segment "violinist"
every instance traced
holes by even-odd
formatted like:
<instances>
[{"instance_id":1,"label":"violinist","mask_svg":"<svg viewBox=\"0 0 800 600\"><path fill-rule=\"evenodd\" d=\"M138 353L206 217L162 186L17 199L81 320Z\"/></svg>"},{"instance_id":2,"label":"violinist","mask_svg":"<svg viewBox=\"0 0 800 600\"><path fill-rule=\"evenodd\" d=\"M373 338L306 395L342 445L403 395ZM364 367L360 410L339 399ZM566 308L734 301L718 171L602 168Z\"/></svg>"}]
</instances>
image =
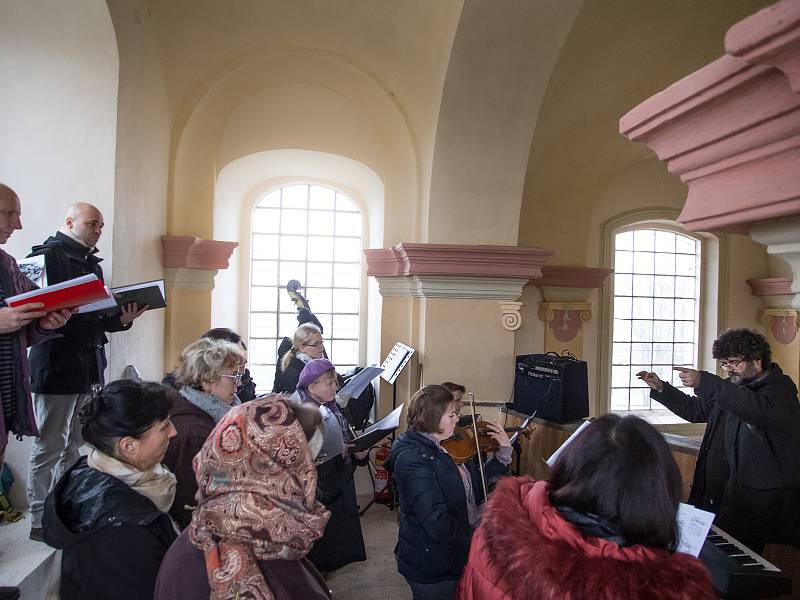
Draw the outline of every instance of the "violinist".
<instances>
[{"instance_id":1,"label":"violinist","mask_svg":"<svg viewBox=\"0 0 800 600\"><path fill-rule=\"evenodd\" d=\"M480 504L485 500L477 461L470 461L458 466L443 448L441 442L452 436L458 418L452 393L443 385L430 385L421 389L413 396L408 411L408 428L393 445L387 465L393 474L400 497L400 521L398 539L395 551L399 572L406 578L415 600L449 600L453 598L459 577L467 559L472 532L478 521ZM495 456L487 461L484 468L485 478L490 482L502 476L511 460L511 445L504 429L489 423L489 436L498 442L499 449Z\"/></svg>"}]
</instances>

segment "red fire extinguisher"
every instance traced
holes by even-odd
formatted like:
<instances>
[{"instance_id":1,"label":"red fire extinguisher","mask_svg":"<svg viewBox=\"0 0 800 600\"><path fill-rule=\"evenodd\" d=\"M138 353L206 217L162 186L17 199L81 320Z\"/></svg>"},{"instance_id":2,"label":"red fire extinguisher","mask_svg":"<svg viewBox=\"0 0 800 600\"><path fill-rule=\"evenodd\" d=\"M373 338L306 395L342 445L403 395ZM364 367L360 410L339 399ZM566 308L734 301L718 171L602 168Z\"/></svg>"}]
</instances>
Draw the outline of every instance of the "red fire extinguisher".
<instances>
[{"instance_id":1,"label":"red fire extinguisher","mask_svg":"<svg viewBox=\"0 0 800 600\"><path fill-rule=\"evenodd\" d=\"M375 467L374 482L374 501L381 504L391 504L392 492L390 482L390 474L384 465L389 456L390 447L389 443L384 443L376 450L373 463Z\"/></svg>"}]
</instances>

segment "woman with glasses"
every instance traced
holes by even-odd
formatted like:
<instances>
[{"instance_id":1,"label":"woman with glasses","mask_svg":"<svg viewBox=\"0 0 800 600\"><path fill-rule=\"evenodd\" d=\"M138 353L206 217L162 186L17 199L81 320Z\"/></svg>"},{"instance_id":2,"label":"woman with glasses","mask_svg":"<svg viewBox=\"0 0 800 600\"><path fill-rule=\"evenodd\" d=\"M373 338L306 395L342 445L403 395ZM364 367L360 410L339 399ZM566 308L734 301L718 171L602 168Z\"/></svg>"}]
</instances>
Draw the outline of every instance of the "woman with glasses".
<instances>
[{"instance_id":1,"label":"woman with glasses","mask_svg":"<svg viewBox=\"0 0 800 600\"><path fill-rule=\"evenodd\" d=\"M324 358L325 354L324 344L320 328L311 322L301 324L296 330L294 334L291 347L283 356L277 366L273 389L273 393L292 393L296 390L300 373L311 360Z\"/></svg>"},{"instance_id":2,"label":"woman with glasses","mask_svg":"<svg viewBox=\"0 0 800 600\"><path fill-rule=\"evenodd\" d=\"M175 372L176 382L180 396L174 399L171 413L177 434L170 442L164 462L177 477L177 488L175 500L170 514L181 529L185 528L191 520L191 508L197 488L192 461L215 426L234 404L240 404L235 392L243 376L246 357L240 345L223 340L203 338L184 348Z\"/></svg>"},{"instance_id":3,"label":"woman with glasses","mask_svg":"<svg viewBox=\"0 0 800 600\"><path fill-rule=\"evenodd\" d=\"M323 441L317 460L317 499L331 511L331 517L322 536L315 544L308 557L317 568L323 571L331 571L353 562L367 560L360 522L353 474L356 464L366 460L366 454L353 453L349 444L352 436L346 420L336 401L338 386L334 365L326 359L320 358L306 364L299 376L296 392L292 396L293 401L318 407L323 420Z\"/></svg>"}]
</instances>

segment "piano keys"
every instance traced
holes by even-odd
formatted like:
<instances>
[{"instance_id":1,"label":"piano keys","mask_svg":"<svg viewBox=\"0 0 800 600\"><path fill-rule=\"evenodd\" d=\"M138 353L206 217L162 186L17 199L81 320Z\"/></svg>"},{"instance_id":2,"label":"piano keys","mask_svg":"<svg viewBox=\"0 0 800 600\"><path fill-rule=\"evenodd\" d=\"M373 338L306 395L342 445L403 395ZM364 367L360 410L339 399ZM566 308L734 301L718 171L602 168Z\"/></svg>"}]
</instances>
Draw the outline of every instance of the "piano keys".
<instances>
[{"instance_id":1,"label":"piano keys","mask_svg":"<svg viewBox=\"0 0 800 600\"><path fill-rule=\"evenodd\" d=\"M724 598L737 599L774 597L779 595L790 594L792 590L791 578L782 573L780 569L716 526L712 526L703 546L699 557L710 572L715 590Z\"/></svg>"}]
</instances>

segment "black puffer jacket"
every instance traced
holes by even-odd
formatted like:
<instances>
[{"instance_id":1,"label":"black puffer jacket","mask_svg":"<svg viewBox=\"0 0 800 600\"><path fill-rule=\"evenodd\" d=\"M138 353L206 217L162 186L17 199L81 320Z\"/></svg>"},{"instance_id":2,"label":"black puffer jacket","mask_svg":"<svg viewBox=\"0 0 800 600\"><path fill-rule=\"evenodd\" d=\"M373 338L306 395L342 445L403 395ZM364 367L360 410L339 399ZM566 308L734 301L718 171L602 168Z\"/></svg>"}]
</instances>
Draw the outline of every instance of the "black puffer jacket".
<instances>
[{"instance_id":1,"label":"black puffer jacket","mask_svg":"<svg viewBox=\"0 0 800 600\"><path fill-rule=\"evenodd\" d=\"M93 383L103 384L103 372L107 364L104 347L108 341L105 333L129 329L131 325L121 324L119 311L110 315L103 310L89 313L73 315L67 323L55 332L60 335L38 344L31 349L29 357L31 368L33 392L49 394L77 394L89 392ZM54 284L92 273L103 281L103 273L99 263L103 260L96 256L97 249L90 250L61 232L57 232L55 236L50 237L41 245L33 247L30 256L44 255L48 286Z\"/></svg>"},{"instance_id":2,"label":"black puffer jacket","mask_svg":"<svg viewBox=\"0 0 800 600\"><path fill-rule=\"evenodd\" d=\"M46 500L43 518L43 531L46 543L51 546L63 550L60 589L61 600L116 599L142 600L153 597L156 578L160 564L168 548L177 536L167 515L159 511L151 501L118 479L88 466L83 456L61 479Z\"/></svg>"},{"instance_id":3,"label":"black puffer jacket","mask_svg":"<svg viewBox=\"0 0 800 600\"><path fill-rule=\"evenodd\" d=\"M696 397L688 396L666 382L661 393L651 392L651 397L664 405L674 413L690 422L707 422L706 432L698 455L689 502L694 505L716 513L718 526L744 542L783 542L800 543L800 407L796 385L773 363L763 377L742 386L705 371L701 372L700 385L695 389ZM707 500L706 472L709 467L717 471L726 466L729 474L720 506L710 506ZM727 465L708 465L709 450L720 441L718 435L724 440L724 455Z\"/></svg>"}]
</instances>

